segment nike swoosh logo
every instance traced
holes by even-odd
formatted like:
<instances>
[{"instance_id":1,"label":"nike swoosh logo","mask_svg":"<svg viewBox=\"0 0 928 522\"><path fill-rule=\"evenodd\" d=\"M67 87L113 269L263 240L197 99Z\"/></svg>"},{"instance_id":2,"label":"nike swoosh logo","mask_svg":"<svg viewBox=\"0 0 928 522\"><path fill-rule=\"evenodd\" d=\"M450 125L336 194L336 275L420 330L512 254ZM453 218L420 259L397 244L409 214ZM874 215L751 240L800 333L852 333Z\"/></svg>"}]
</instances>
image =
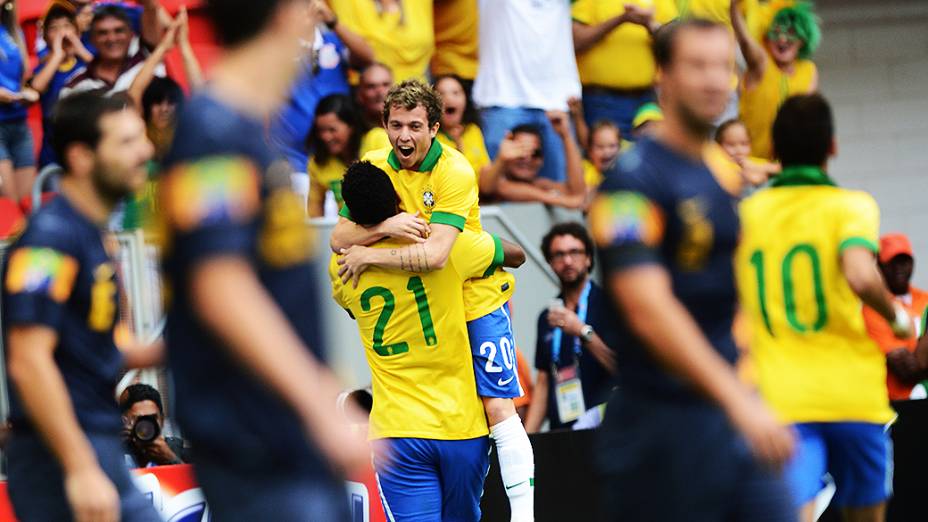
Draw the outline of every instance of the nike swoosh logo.
<instances>
[{"instance_id":1,"label":"nike swoosh logo","mask_svg":"<svg viewBox=\"0 0 928 522\"><path fill-rule=\"evenodd\" d=\"M504 386L511 382L513 380L514 376L511 376L510 378L504 381L501 379L498 380L498 385L500 386Z\"/></svg>"},{"instance_id":2,"label":"nike swoosh logo","mask_svg":"<svg viewBox=\"0 0 928 522\"><path fill-rule=\"evenodd\" d=\"M509 486L505 486L505 489L508 490L512 489L530 481L525 480L527 481L522 481L513 485Z\"/></svg>"}]
</instances>

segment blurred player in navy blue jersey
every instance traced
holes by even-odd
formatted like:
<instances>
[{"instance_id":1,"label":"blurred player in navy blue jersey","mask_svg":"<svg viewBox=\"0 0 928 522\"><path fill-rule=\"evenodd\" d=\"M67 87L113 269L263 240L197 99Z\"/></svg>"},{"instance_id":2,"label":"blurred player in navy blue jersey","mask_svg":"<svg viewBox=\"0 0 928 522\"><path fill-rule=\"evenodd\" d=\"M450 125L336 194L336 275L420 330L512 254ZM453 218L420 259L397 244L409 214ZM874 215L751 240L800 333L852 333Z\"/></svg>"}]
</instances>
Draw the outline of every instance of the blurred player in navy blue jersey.
<instances>
[{"instance_id":1,"label":"blurred player in navy blue jersey","mask_svg":"<svg viewBox=\"0 0 928 522\"><path fill-rule=\"evenodd\" d=\"M592 232L600 250L606 285L619 306L630 331L629 341L620 346L619 390L607 407L601 433L599 469L602 475L607 520L698 521L795 520L785 483L771 470L788 460L794 444L791 434L737 379L734 368L737 352L732 336L736 297L732 260L740 231L735 198L741 186L736 173L713 161L708 138L715 122L729 101L734 63L734 42L725 27L699 19L667 25L654 37L660 96L665 119L654 138L644 138L617 162L616 172L607 175L591 213Z\"/></svg>"},{"instance_id":2,"label":"blurred player in navy blue jersey","mask_svg":"<svg viewBox=\"0 0 928 522\"><path fill-rule=\"evenodd\" d=\"M61 194L33 217L23 235L10 247L3 275L3 328L11 390L10 413L13 435L7 448L9 495L19 521L50 520L155 522L161 520L148 500L134 487L124 462L120 433L122 424L114 390L123 368L156 365L164 355L162 347L127 346L122 354L113 339L119 313L117 272L104 245L105 226L116 203L139 190L147 178L146 164L154 153L142 120L121 98L105 98L95 93L78 94L58 104L54 123L54 145L65 171L61 179Z\"/></svg>"},{"instance_id":3,"label":"blurred player in navy blue jersey","mask_svg":"<svg viewBox=\"0 0 928 522\"><path fill-rule=\"evenodd\" d=\"M290 190L290 169L285 160L276 162L265 140L265 120L283 104L299 66L300 39L310 39L314 25L307 0L208 0L205 7L225 51L204 91L191 98L180 116L172 149L167 158L160 199L165 235L163 269L172 293L166 334L169 362L176 382L178 419L197 452L196 475L214 515L219 520L329 521L346 519L347 499L342 479L332 472L333 464L349 469L370 460L363 433L352 434L335 413L338 384L322 362L317 283L311 266L315 243L304 221L302 205Z\"/></svg>"}]
</instances>

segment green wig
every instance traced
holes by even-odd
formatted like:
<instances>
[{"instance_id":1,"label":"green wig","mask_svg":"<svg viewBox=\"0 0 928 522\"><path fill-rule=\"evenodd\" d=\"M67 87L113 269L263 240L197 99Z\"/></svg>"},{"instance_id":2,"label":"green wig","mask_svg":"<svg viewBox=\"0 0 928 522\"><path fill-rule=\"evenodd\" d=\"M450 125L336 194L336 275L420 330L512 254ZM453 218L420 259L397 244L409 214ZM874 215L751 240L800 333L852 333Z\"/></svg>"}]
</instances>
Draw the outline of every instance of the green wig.
<instances>
[{"instance_id":1,"label":"green wig","mask_svg":"<svg viewBox=\"0 0 928 522\"><path fill-rule=\"evenodd\" d=\"M810 59L820 44L822 38L819 19L813 11L812 3L805 1L797 1L794 5L782 8L776 12L768 30L768 35L772 33L777 29L784 30L792 29L803 44L799 52L799 59Z\"/></svg>"}]
</instances>

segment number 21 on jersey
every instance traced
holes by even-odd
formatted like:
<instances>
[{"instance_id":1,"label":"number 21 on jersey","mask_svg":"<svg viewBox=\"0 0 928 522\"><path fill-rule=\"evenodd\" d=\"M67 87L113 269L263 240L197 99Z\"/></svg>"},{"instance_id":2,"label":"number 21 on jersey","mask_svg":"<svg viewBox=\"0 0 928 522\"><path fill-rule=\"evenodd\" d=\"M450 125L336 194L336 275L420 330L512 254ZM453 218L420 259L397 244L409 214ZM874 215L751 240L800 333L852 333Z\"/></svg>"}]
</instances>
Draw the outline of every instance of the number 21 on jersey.
<instances>
[{"instance_id":1,"label":"number 21 on jersey","mask_svg":"<svg viewBox=\"0 0 928 522\"><path fill-rule=\"evenodd\" d=\"M409 351L409 345L406 341L385 345L383 343L385 331L394 312L396 304L396 299L393 293L387 288L378 286L367 289L361 296L361 307L366 312L371 311L373 298L377 297L383 300L383 307L374 328L372 349L380 356L389 356L398 355ZM408 280L407 289L414 295L424 339L426 346L436 346L438 342L434 327L427 296L421 277L413 276Z\"/></svg>"}]
</instances>

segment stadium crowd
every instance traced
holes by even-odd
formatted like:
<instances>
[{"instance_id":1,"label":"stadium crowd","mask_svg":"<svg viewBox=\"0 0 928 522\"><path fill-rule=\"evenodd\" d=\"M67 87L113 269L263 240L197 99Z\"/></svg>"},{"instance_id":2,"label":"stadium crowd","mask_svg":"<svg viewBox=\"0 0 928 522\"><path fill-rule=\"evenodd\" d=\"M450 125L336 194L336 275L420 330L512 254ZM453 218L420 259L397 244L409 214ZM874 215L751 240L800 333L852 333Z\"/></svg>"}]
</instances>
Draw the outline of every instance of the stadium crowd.
<instances>
[{"instance_id":1,"label":"stadium crowd","mask_svg":"<svg viewBox=\"0 0 928 522\"><path fill-rule=\"evenodd\" d=\"M262 71L258 57L274 56L258 42L278 19L255 28L219 7L211 11L220 43L231 50L212 86L227 99L250 100L251 109L211 100L185 7L172 14L156 1L51 0L30 42L18 24L17 0L0 0L0 189L8 240L39 241L25 219L38 169L59 164L65 171L42 181L45 204L82 169L68 145L84 138L59 122L55 107L75 99L92 108L71 107L65 116L102 119L115 110L93 96L122 100L141 118L151 151L135 143L147 175L105 214L109 232L142 229L151 240L171 246L163 266L167 278L190 283L173 294L168 350L177 376L181 424L194 446L164 435L164 406L157 390L135 383L121 397L123 459L136 467L200 461L208 499L224 514L259 513L231 492L258 488L287 515L286 478L326 495L331 485L299 466L350 462L349 450L335 450L336 432L314 431L320 412L294 398L298 379L244 348L234 353L268 383L255 381L227 396L243 401L206 421L195 418L198 405L208 409L244 375L231 359L199 375L204 362L247 337L217 311L236 312L208 297L233 284L252 290L254 280L210 278L210 274L256 270L290 322L299 306L280 284L303 242L288 227L306 217L336 218L331 273L335 301L357 321L373 376L372 438L398 441L372 447L385 510L399 520L476 520L487 465L488 431L496 449L514 520L533 520L534 459L527 432L604 427L603 448L639 452L641 458L610 461L597 470L608 484L624 485L637 473L642 483L607 501L606 511L636 519L683 520L681 513L701 513L708 520L749 520L760 511L778 520L809 519L822 476L830 471L839 489L835 501L854 520L882 520L888 495L882 430L892 402L926 395L928 347L917 351L920 328L911 321L928 313L928 294L911 286L915 255L907 237L890 233L878 239L875 202L862 195L805 202L825 208L848 206L839 237L790 249L782 263L783 313L774 310L762 253L780 246L754 240L750 259L734 249L740 229L770 240L780 232L760 222L789 205L763 198L779 187L835 185L824 169L833 141L831 110L817 92L818 74L812 58L822 38L818 20L807 1L769 0L306 0L312 31L291 43L299 53L275 60L295 63L292 78L269 77L266 92L233 76ZM590 221L554 225L539 247L559 283L557 299L539 311L533 382L512 337L508 304L526 256L519 247L482 231L477 203L541 203L581 212ZM771 379L790 380L769 346L835 341L845 335L849 351L880 350L880 396L861 406L849 400L832 409L801 406L787 393L771 392ZM649 500L646 486L712 465L674 448L690 441L649 435L672 429L681 418L690 421L693 452L710 438L721 449L704 453L727 463L717 469L720 490L733 491L756 504L727 511L689 495L672 508ZM452 339L462 346L457 366L445 355L427 355L408 376L398 355L416 351L410 342L389 342L384 331L396 304L396 323L412 326L393 340L423 337L425 347ZM58 324L61 310L24 298L28 285L9 285L2 304L22 308L3 324ZM459 477L442 476L438 494L411 454L469 469ZM787 466L791 498L755 460L783 468L794 454L822 465ZM254 240L253 213L265 203L274 209L273 235ZM260 486L234 473L271 473L258 459L284 466L289 474ZM227 155L253 156L267 174L252 195L249 170ZM283 345L313 345L319 333L296 326L300 338L269 327ZM410 380L439 381L432 405L404 389ZM236 200L216 214L183 208L198 197ZM285 465L303 423L317 444ZM32 409L23 372L10 371L25 407L15 411L22 423ZM811 299L793 297L793 285L813 289L818 316L795 311ZM242 434L203 452L229 418ZM768 400L764 404L728 374L741 352L740 374ZM659 450L680 460L644 471L640 460ZM33 103L41 110L41 140L35 139L26 118ZM687 357L670 355L686 332L697 347ZM297 211L274 198L282 184L298 196ZM813 278L793 277L793 265L808 256ZM228 261L247 244L255 269ZM826 329L830 340L797 341L789 336ZM869 353L869 370L850 368L864 383L879 375ZM153 422L158 432L150 439L137 432L140 418ZM312 515L338 521L341 510L327 506ZM831 333L826 301L843 317ZM22 513L40 513L42 508L20 495ZM819 244L827 244L841 255L818 259ZM317 374L322 397L329 397L329 375ZM182 67L166 68L166 57L176 49ZM740 226L733 204L749 197ZM278 416L264 428L248 424L263 415ZM415 496L437 496L437 506L415 504ZM710 172L719 183L684 184ZM257 9L229 1L242 16ZM757 282L744 274L743 266L757 267ZM735 321L735 278L742 308ZM124 503L122 513L148 519ZM422 443L478 441L470 446ZM62 202L50 212L75 212ZM473 195L456 187L474 181ZM797 425L790 432L773 418ZM304 364L289 355L295 373ZM210 390L203 375L221 384Z\"/></svg>"}]
</instances>

